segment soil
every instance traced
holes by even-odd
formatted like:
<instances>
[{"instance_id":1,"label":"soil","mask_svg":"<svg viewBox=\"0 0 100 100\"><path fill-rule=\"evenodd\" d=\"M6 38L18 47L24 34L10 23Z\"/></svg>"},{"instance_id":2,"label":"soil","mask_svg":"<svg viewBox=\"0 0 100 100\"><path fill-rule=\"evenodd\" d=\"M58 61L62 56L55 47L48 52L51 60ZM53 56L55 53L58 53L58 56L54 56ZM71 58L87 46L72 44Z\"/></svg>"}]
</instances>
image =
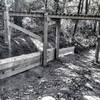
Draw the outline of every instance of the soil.
<instances>
[{"instance_id":1,"label":"soil","mask_svg":"<svg viewBox=\"0 0 100 100\"><path fill-rule=\"evenodd\" d=\"M46 67L40 66L37 67L27 71L11 77L3 80L0 80L0 100L38 100L39 97L50 96L54 97L57 100L100 100L100 70L99 65L96 65L93 63L95 50L91 50L80 54L71 54L54 61L48 63L48 64Z\"/></svg>"}]
</instances>

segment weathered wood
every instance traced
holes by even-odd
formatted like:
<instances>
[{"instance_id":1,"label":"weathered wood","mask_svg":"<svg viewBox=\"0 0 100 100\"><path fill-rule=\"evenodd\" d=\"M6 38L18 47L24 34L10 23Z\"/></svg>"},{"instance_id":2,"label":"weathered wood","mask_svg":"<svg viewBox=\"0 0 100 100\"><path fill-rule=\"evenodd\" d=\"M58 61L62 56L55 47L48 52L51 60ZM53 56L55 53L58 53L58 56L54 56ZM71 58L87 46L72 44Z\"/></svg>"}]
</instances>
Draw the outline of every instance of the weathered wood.
<instances>
[{"instance_id":1,"label":"weathered wood","mask_svg":"<svg viewBox=\"0 0 100 100\"><path fill-rule=\"evenodd\" d=\"M88 16L82 15L49 15L50 18L55 19L67 19L80 20L95 20L100 21L100 16L86 15Z\"/></svg>"},{"instance_id":2,"label":"weathered wood","mask_svg":"<svg viewBox=\"0 0 100 100\"><path fill-rule=\"evenodd\" d=\"M9 45L9 34L10 36L9 27L9 13L7 3L7 1L5 0L5 4L6 8L4 12L4 24L5 36L5 43L8 43Z\"/></svg>"},{"instance_id":3,"label":"weathered wood","mask_svg":"<svg viewBox=\"0 0 100 100\"><path fill-rule=\"evenodd\" d=\"M96 63L100 62L98 61L99 59L100 45L100 22L98 22L98 28L97 26L98 30L97 28L98 35L97 33L98 37L97 38L96 48L95 59Z\"/></svg>"},{"instance_id":4,"label":"weathered wood","mask_svg":"<svg viewBox=\"0 0 100 100\"><path fill-rule=\"evenodd\" d=\"M23 55L16 57L9 58L1 60L0 61L0 79L1 79L12 76L13 75L17 74L24 71L28 70L34 67L38 66L42 64L41 61L42 63L42 58L41 60L42 56L41 58L42 53L38 52L36 53L35 53ZM74 47L68 47L70 48L66 48L60 49L59 54L59 56L68 55L66 54L74 53ZM47 52L47 62L53 60L54 58L54 50L56 49L52 48L54 49L48 49Z\"/></svg>"},{"instance_id":5,"label":"weathered wood","mask_svg":"<svg viewBox=\"0 0 100 100\"><path fill-rule=\"evenodd\" d=\"M15 24L10 22L9 26L22 32L32 37L41 41L42 41L41 37L33 33L26 29L19 26Z\"/></svg>"},{"instance_id":6,"label":"weathered wood","mask_svg":"<svg viewBox=\"0 0 100 100\"><path fill-rule=\"evenodd\" d=\"M73 19L76 20L74 19L79 20L95 20L100 21L100 16L92 15L48 15L49 18L60 19ZM9 14L9 16L13 16L12 17L16 16L29 17L42 17L43 19L44 15L44 12L39 11L41 12L36 11L32 13L22 12L14 12L10 11ZM2 15L2 12L0 12L0 15Z\"/></svg>"},{"instance_id":7,"label":"weathered wood","mask_svg":"<svg viewBox=\"0 0 100 100\"><path fill-rule=\"evenodd\" d=\"M60 28L60 22L59 18L56 22L56 43L55 54L55 58L56 60L59 56L59 40L60 36L59 32Z\"/></svg>"},{"instance_id":8,"label":"weathered wood","mask_svg":"<svg viewBox=\"0 0 100 100\"><path fill-rule=\"evenodd\" d=\"M47 62L47 52L48 40L48 13L45 13L44 18L44 33L43 46L43 66L46 66Z\"/></svg>"},{"instance_id":9,"label":"weathered wood","mask_svg":"<svg viewBox=\"0 0 100 100\"><path fill-rule=\"evenodd\" d=\"M4 22L5 36L5 43L9 44L8 45L9 55L10 58L11 54L11 28L9 26L9 12L7 2L7 0L3 1L5 2L6 10L5 8L4 15Z\"/></svg>"}]
</instances>

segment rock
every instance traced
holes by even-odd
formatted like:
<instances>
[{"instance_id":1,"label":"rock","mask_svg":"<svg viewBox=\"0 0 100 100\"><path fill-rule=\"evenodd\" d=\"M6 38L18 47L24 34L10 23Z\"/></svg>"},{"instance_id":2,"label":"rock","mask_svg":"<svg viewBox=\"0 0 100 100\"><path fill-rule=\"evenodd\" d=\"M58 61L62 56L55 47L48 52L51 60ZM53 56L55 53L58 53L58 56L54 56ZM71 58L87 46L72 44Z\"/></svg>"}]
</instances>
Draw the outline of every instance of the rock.
<instances>
[{"instance_id":1,"label":"rock","mask_svg":"<svg viewBox=\"0 0 100 100\"><path fill-rule=\"evenodd\" d=\"M46 96L44 97L37 100L56 100L56 99L50 96Z\"/></svg>"},{"instance_id":2,"label":"rock","mask_svg":"<svg viewBox=\"0 0 100 100\"><path fill-rule=\"evenodd\" d=\"M61 98L60 100L67 100L65 98Z\"/></svg>"},{"instance_id":3,"label":"rock","mask_svg":"<svg viewBox=\"0 0 100 100\"><path fill-rule=\"evenodd\" d=\"M94 88L90 85L92 84L86 83L85 86L91 89L92 89Z\"/></svg>"}]
</instances>

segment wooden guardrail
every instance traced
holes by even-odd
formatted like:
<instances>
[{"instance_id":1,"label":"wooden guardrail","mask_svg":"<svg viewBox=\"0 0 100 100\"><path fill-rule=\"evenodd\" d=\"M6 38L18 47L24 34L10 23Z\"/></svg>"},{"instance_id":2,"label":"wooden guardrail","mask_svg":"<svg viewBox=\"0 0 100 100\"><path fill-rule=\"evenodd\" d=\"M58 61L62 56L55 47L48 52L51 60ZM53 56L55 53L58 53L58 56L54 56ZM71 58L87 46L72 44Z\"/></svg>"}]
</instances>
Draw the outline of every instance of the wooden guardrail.
<instances>
[{"instance_id":1,"label":"wooden guardrail","mask_svg":"<svg viewBox=\"0 0 100 100\"><path fill-rule=\"evenodd\" d=\"M42 64L42 52L37 52L35 53L34 53L23 55L16 57L9 58L1 60L0 61L0 79L3 79L11 76L22 72L30 69L40 65ZM73 53L74 53L74 47L67 47L69 48L64 48L59 50L59 56L66 55ZM55 50L54 48L52 49L48 49L47 52L47 62L48 62L54 59L55 57L54 52L55 54Z\"/></svg>"},{"instance_id":2,"label":"wooden guardrail","mask_svg":"<svg viewBox=\"0 0 100 100\"><path fill-rule=\"evenodd\" d=\"M68 19L81 20L95 20L100 21L100 16L98 15L55 15L49 14L48 17L50 18L59 19L57 18L62 19ZM44 16L44 12L42 11L34 11L30 13L26 12L17 12L9 11L9 16L13 16L12 17L16 16L21 17L21 16L26 17L38 17L43 18ZM0 15L2 15L2 12L0 12Z\"/></svg>"},{"instance_id":3,"label":"wooden guardrail","mask_svg":"<svg viewBox=\"0 0 100 100\"><path fill-rule=\"evenodd\" d=\"M67 19L80 20L95 20L100 21L100 16L98 15L83 15L85 14L79 15L69 15L65 14L59 15L48 14L49 19L50 18L57 19ZM43 18L44 16L44 12L42 11L43 12L39 11L40 12L36 11L32 12L33 13L19 12L11 12L10 10L9 15L10 16L14 16L12 17L17 16L21 17L19 16L27 17L25 16L30 17L38 17Z\"/></svg>"}]
</instances>

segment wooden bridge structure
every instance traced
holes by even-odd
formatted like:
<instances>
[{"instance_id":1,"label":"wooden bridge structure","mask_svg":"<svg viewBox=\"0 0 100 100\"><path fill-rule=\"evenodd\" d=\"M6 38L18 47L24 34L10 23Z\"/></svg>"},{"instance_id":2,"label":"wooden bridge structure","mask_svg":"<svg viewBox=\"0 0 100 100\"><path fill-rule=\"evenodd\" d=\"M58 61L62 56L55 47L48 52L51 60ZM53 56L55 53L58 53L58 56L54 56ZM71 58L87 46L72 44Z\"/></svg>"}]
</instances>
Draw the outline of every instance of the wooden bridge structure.
<instances>
[{"instance_id":1,"label":"wooden bridge structure","mask_svg":"<svg viewBox=\"0 0 100 100\"><path fill-rule=\"evenodd\" d=\"M4 34L5 39L5 43L7 43L9 47L9 55L11 51L10 48L11 50L11 29L13 28L23 32L31 37L43 42L43 52L39 52L23 55L17 57L13 57L1 60L0 61L0 79L2 79L19 73L30 69L36 66L38 66L42 64L44 66L46 66L48 61L50 61L54 59L56 59L60 56L65 55L65 54L74 52L74 47L65 48L61 49L59 49L59 41L60 33L59 35L60 29L61 24L60 26L61 19L65 19L80 20L96 20L96 21L100 22L100 16L86 15L64 15L66 14L59 15L55 15L49 14L46 7L45 6L45 11L34 11L30 13L22 12L17 12L9 11L5 1L5 10L1 11L0 12L0 16L3 16L4 18L4 24L5 36ZM23 28L11 22L10 21L10 17L15 17L13 16L24 17L28 17L43 18L44 20L44 34L43 41L41 37L31 32L30 31ZM56 44L55 48L49 49L47 49L48 39L48 19L51 19L55 21L56 23ZM99 22L98 32L98 39L96 53L95 59L96 57L96 62L98 62L99 56L100 38L100 31L99 26L100 28L100 24Z\"/></svg>"}]
</instances>

